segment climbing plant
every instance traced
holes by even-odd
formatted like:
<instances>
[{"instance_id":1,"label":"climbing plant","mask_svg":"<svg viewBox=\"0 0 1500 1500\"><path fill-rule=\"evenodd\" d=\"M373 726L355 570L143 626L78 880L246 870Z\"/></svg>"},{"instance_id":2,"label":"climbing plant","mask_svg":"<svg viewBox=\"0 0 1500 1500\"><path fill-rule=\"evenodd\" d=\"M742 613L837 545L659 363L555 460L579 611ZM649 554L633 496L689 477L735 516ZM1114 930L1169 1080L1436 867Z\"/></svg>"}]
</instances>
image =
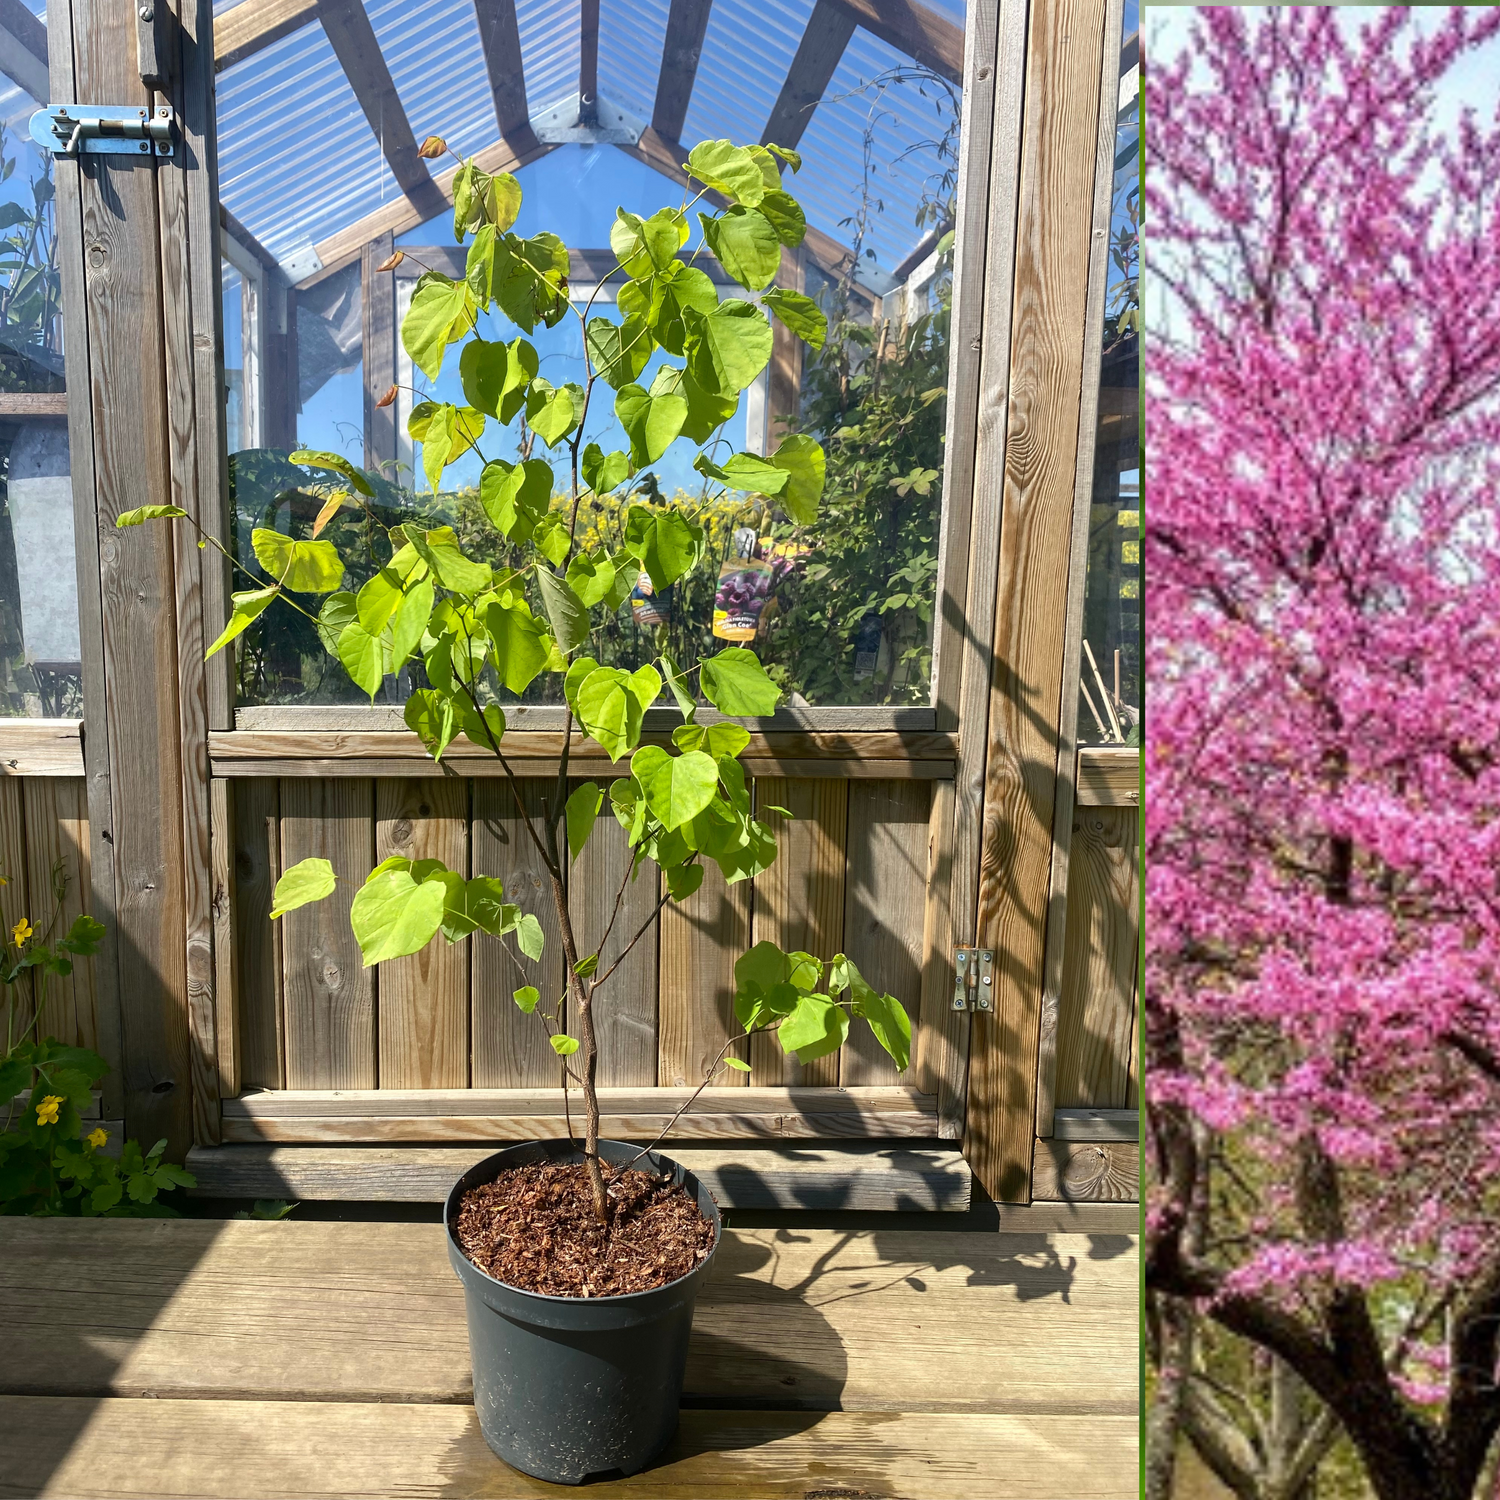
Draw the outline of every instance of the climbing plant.
<instances>
[{"instance_id":1,"label":"climbing plant","mask_svg":"<svg viewBox=\"0 0 1500 1500\"><path fill-rule=\"evenodd\" d=\"M634 478L681 439L695 446L707 504L734 491L764 498L800 525L816 521L825 481L825 452L809 434L791 434L769 456L727 452L716 436L771 357L774 319L808 343L826 338L825 314L804 294L772 286L783 248L801 243L805 215L781 177L801 167L795 151L715 140L693 147L684 168L697 191L645 218L619 209L611 236L617 319L569 299L569 249L554 233L514 234L522 190L515 177L462 162L454 180L454 237L468 246L464 277L422 272L400 335L416 367L433 381L456 352L465 403L418 401L408 425L434 492L449 466L472 451L483 461L477 499L488 527L511 548L505 564L483 561L452 526L386 518L372 478L335 453L296 452L293 463L338 479L301 536L260 525L250 538L259 573L220 547L254 586L234 594L232 616L208 654L224 649L272 606L297 612L371 699L407 662L419 660L427 683L408 694L404 719L437 761L460 734L496 757L548 880L567 976L561 995L522 985L513 1001L538 1018L584 1099L584 1154L600 1219L610 1212L598 1151L596 998L657 915L605 959L628 883L646 863L660 867L664 904L691 897L711 860L731 884L761 873L776 859L776 838L756 814L741 757L752 736L736 719L769 716L783 696L751 650L734 645L697 660L677 659L662 628L653 659L632 671L586 653L597 611L616 611L644 576L658 595L689 580L705 558L705 529L678 500L626 499L622 524L605 533L585 523L587 508L634 491ZM910 1021L896 999L873 990L844 955L822 958L760 942L736 962L735 1012L741 1026L705 1074L704 1087L724 1067L749 1070L730 1050L751 1033L770 1029L803 1063L839 1049L859 1017L903 1070L909 1061ZM353 897L350 922L367 966L482 931L507 939L528 963L540 961L545 937L538 918L507 899L500 879L397 856L381 861ZM501 689L518 695L545 676L559 686L566 720L554 789L532 813L509 760ZM582 952L570 915L567 878L606 804L634 849L598 947ZM555 386L543 377L529 333L578 316L584 330L584 380ZM342 877L327 860L304 859L277 883L273 917L332 894ZM591 782L567 790L574 729L625 770L605 788ZM582 437L590 403L611 398L629 450L606 452ZM526 439L515 461L484 453L491 423L503 429L524 413ZM708 251L750 296L723 299L696 261ZM670 735L643 735L645 711L665 697L681 714ZM153 504L120 516L119 526L188 517L177 507ZM361 533L341 548L328 533L338 517L355 517ZM639 380L658 348L666 357L647 388ZM376 566L349 555L373 541ZM447 145L431 137L423 154L442 155Z\"/></svg>"}]
</instances>

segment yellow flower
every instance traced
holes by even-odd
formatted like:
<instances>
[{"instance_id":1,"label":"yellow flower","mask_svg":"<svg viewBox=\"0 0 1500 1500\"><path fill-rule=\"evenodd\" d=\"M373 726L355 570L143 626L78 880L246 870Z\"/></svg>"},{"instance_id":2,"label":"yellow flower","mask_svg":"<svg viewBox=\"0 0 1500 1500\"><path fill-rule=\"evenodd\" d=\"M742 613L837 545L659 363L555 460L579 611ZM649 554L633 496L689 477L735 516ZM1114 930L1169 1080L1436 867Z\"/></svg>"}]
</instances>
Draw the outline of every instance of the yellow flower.
<instances>
[{"instance_id":1,"label":"yellow flower","mask_svg":"<svg viewBox=\"0 0 1500 1500\"><path fill-rule=\"evenodd\" d=\"M23 916L15 925L12 930L12 938L15 944L19 948L25 944L33 934L34 930L28 919Z\"/></svg>"},{"instance_id":2,"label":"yellow flower","mask_svg":"<svg viewBox=\"0 0 1500 1500\"><path fill-rule=\"evenodd\" d=\"M108 1140L108 1134L102 1127L98 1127L85 1138L88 1144L96 1150L102 1148Z\"/></svg>"},{"instance_id":3,"label":"yellow flower","mask_svg":"<svg viewBox=\"0 0 1500 1500\"><path fill-rule=\"evenodd\" d=\"M39 1124L48 1125L57 1123L58 1112L61 1105L65 1100L65 1096L46 1096L36 1107L37 1116Z\"/></svg>"}]
</instances>

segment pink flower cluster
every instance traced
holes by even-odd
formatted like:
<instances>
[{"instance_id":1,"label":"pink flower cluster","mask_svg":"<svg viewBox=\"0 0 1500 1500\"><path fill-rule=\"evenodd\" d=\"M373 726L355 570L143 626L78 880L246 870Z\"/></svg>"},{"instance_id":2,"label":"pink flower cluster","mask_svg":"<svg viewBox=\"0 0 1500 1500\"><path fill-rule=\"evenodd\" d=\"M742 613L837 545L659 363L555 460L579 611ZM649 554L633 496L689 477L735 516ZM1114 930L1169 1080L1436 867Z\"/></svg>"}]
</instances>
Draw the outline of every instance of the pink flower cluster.
<instances>
[{"instance_id":1,"label":"pink flower cluster","mask_svg":"<svg viewBox=\"0 0 1500 1500\"><path fill-rule=\"evenodd\" d=\"M1469 117L1450 135L1432 128L1433 92L1456 61L1480 47L1500 65L1500 10L1460 6L1424 41L1402 8L1389 8L1359 34L1330 7L1202 8L1202 47L1147 69L1146 255L1170 312L1148 347L1148 1003L1173 1016L1183 1066L1154 1060L1151 1101L1179 1103L1252 1156L1265 1189L1264 1238L1239 1252L1229 1288L1293 1292L1313 1276L1368 1286L1417 1265L1436 1279L1468 1277L1500 1247L1500 1088L1473 1059L1500 1056L1500 191L1500 123ZM1340 1171L1346 1237L1330 1245L1297 1227L1295 1146L1311 1138Z\"/></svg>"}]
</instances>

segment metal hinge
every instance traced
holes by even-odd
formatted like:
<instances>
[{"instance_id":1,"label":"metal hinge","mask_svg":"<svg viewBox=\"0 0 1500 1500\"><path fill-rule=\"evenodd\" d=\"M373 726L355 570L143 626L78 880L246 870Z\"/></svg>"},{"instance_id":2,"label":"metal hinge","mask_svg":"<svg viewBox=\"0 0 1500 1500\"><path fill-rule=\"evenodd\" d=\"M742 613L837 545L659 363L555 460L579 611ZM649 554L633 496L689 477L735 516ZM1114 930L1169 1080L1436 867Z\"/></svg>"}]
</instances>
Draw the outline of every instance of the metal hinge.
<instances>
[{"instance_id":1,"label":"metal hinge","mask_svg":"<svg viewBox=\"0 0 1500 1500\"><path fill-rule=\"evenodd\" d=\"M992 950L962 947L954 949L955 963L955 984L951 1008L956 1011L993 1012L993 974L994 954Z\"/></svg>"},{"instance_id":2,"label":"metal hinge","mask_svg":"<svg viewBox=\"0 0 1500 1500\"><path fill-rule=\"evenodd\" d=\"M33 113L30 123L31 140L58 155L103 154L173 156L175 151L172 109L165 105L152 109L131 106L57 105Z\"/></svg>"}]
</instances>

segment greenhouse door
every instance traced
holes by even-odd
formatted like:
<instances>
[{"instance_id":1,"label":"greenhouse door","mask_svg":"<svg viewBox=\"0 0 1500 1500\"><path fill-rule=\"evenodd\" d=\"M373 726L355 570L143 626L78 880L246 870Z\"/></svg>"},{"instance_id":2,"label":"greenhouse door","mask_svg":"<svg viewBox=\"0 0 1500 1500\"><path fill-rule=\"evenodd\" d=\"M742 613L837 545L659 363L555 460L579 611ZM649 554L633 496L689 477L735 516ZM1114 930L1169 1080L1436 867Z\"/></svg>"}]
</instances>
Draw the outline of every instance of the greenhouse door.
<instances>
[{"instance_id":1,"label":"greenhouse door","mask_svg":"<svg viewBox=\"0 0 1500 1500\"><path fill-rule=\"evenodd\" d=\"M1095 437L1135 441L1133 410L1099 395L1116 127L1133 64L1118 0L820 0L780 35L744 0L670 0L648 24L634 5L516 7L504 0L241 2L162 18L137 55L138 12L121 0L52 0L52 100L170 111L174 155L59 157L56 170L79 557L84 757L94 907L113 924L100 1011L116 1014L128 1128L195 1144L195 1170L219 1182L370 1196L372 1167L420 1176L443 1153L562 1129L559 1059L509 997L519 981L484 934L365 970L338 898L272 923L270 893L282 868L318 854L354 883L392 852L502 877L510 897L546 915L509 784L460 744L440 775L400 718L407 682L390 679L372 702L331 671L317 642L267 622L204 664L231 582L182 527L113 530L114 515L140 503L174 503L248 563L251 527L308 528L325 498L291 451L331 447L383 477L382 504L459 523L473 477L430 493L405 418L430 389L399 341L400 318L422 267L461 275L450 223L455 171L416 150L427 133L522 183L528 233L556 224L572 250L570 292L587 297L608 273L612 209L681 202L685 141L721 136L797 147L809 229L776 278L820 302L838 336L816 358L782 343L725 428L737 447L767 453L796 425L830 434L824 529L793 537L735 512L707 518L723 554L702 595L629 601L609 639L624 661L641 631L679 631L694 650L744 638L780 670L788 705L748 727L756 798L794 813L771 871L664 906L644 877L625 885L628 914L647 926L601 1028L606 1134L649 1140L733 1034L734 958L760 938L854 960L913 1015L912 1066L901 1075L869 1038L802 1068L760 1037L672 1133L685 1149L734 1153L773 1201L797 1202L797 1162L879 1154L896 1201L962 1207L959 1149L994 1197L1135 1195L1111 1139L1132 1130L1136 751L1125 744L1139 655L1115 646L1104 742L1076 751L1077 678L1100 497ZM564 715L545 695L506 707L525 800L555 784ZM572 871L573 921L588 932L629 868L623 833L611 826ZM746 577L764 580L739 638L715 621ZM540 349L561 382L579 353L562 338ZM687 483L665 458L649 477L656 494ZM656 707L645 732L669 735L676 711ZM614 767L573 758L577 777L608 778ZM1080 1187L1079 1149L1106 1163ZM159 85L141 82L154 44ZM732 279L706 257L722 298Z\"/></svg>"}]
</instances>

